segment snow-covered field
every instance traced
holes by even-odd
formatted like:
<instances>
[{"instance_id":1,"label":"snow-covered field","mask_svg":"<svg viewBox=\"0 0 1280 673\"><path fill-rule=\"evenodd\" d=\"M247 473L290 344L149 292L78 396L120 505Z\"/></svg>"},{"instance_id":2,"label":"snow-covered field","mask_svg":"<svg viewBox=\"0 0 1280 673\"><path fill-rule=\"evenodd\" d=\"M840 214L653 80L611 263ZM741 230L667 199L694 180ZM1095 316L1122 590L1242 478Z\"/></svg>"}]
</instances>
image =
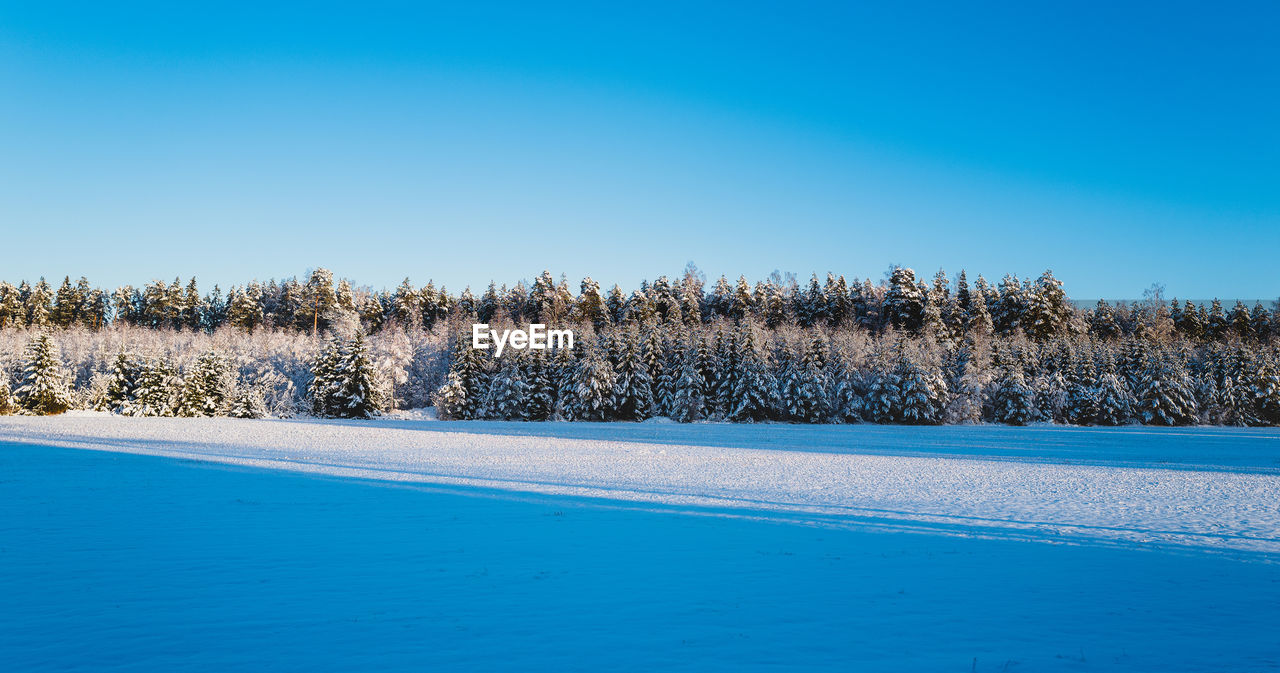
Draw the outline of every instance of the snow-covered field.
<instances>
[{"instance_id":1,"label":"snow-covered field","mask_svg":"<svg viewBox=\"0 0 1280 673\"><path fill-rule=\"evenodd\" d=\"M1280 665L1280 435L1276 430L732 425L449 423L401 418L359 423L308 420L142 419L78 413L52 418L0 417L0 668L7 670L979 670L1273 670Z\"/></svg>"},{"instance_id":2,"label":"snow-covered field","mask_svg":"<svg viewBox=\"0 0 1280 673\"><path fill-rule=\"evenodd\" d=\"M222 463L394 481L458 485L660 504L829 524L1073 542L1157 545L1219 551L1280 553L1280 432L1272 429L1224 429L940 427L847 426L511 423L386 420L367 422L146 418L85 413L64 416L0 418L0 440L189 458Z\"/></svg>"}]
</instances>

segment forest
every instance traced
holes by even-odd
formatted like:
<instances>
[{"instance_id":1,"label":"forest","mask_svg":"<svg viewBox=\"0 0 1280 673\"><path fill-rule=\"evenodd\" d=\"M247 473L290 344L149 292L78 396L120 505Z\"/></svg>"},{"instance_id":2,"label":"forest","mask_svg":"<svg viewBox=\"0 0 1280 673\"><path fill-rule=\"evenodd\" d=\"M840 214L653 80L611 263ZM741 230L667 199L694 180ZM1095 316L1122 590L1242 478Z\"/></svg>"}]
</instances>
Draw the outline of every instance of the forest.
<instances>
[{"instance_id":1,"label":"forest","mask_svg":"<svg viewBox=\"0 0 1280 673\"><path fill-rule=\"evenodd\" d=\"M711 284L691 264L678 279L662 276L628 293L584 278L574 293L566 279L544 271L532 283L489 287L477 298L468 287L456 295L432 282L417 288L407 279L393 291L373 291L318 268L305 276L200 292L196 279L106 290L66 277L56 291L48 282L0 283L0 413L58 413L70 409L95 409L136 416L314 416L362 418L394 410L433 406L442 419L638 421L659 417L680 421L947 424L967 423L1111 425L1280 425L1280 305L1203 303L1163 298L1157 288L1141 301L1076 307L1049 270L1034 279L1006 275L997 283L939 272L926 281L906 267L894 267L879 280L812 275L807 284L777 273L755 283L721 277ZM470 348L470 325L479 322L501 327L535 322L575 330L575 348L495 353Z\"/></svg>"}]
</instances>

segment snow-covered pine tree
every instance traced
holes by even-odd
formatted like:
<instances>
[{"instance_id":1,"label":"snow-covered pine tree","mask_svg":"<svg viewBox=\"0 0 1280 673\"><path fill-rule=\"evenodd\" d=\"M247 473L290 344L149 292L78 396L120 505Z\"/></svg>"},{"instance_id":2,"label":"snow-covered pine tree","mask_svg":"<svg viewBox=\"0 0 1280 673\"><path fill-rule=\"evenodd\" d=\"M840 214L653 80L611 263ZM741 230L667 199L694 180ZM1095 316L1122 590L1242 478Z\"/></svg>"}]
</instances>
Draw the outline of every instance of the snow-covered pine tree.
<instances>
[{"instance_id":1,"label":"snow-covered pine tree","mask_svg":"<svg viewBox=\"0 0 1280 673\"><path fill-rule=\"evenodd\" d=\"M804 423L819 423L826 420L830 412L828 405L828 382L826 378L826 358L825 345L819 333L814 332L806 344L804 351L798 359L787 351L783 355L788 361L787 365L779 368L779 400L786 419Z\"/></svg>"},{"instance_id":2,"label":"snow-covered pine tree","mask_svg":"<svg viewBox=\"0 0 1280 673\"><path fill-rule=\"evenodd\" d=\"M344 345L340 352L340 359L335 374L334 386L329 397L330 408L332 415L343 418L367 418L378 414L385 408L387 401L378 383L377 374L369 354L363 333L359 331Z\"/></svg>"},{"instance_id":3,"label":"snow-covered pine tree","mask_svg":"<svg viewBox=\"0 0 1280 673\"><path fill-rule=\"evenodd\" d=\"M173 416L177 414L181 405L184 389L183 382L176 369L166 356L161 355L142 360L139 365L134 401L120 413L135 416Z\"/></svg>"},{"instance_id":4,"label":"snow-covered pine tree","mask_svg":"<svg viewBox=\"0 0 1280 673\"><path fill-rule=\"evenodd\" d=\"M47 334L41 333L32 339L26 348L24 368L19 378L19 383L13 393L20 407L29 413L40 415L60 414L66 411L72 402L68 375L60 360L58 347Z\"/></svg>"},{"instance_id":5,"label":"snow-covered pine tree","mask_svg":"<svg viewBox=\"0 0 1280 673\"><path fill-rule=\"evenodd\" d=\"M1277 361L1277 353L1269 352L1259 352L1253 363L1247 384L1247 394L1251 399L1253 411L1262 422L1273 425L1280 425L1280 365Z\"/></svg>"},{"instance_id":6,"label":"snow-covered pine tree","mask_svg":"<svg viewBox=\"0 0 1280 673\"><path fill-rule=\"evenodd\" d=\"M1020 367L1007 367L1001 372L996 381L990 398L991 417L994 422L1010 425L1024 425L1035 420L1037 416L1034 400L1034 392L1026 383Z\"/></svg>"},{"instance_id":7,"label":"snow-covered pine tree","mask_svg":"<svg viewBox=\"0 0 1280 673\"><path fill-rule=\"evenodd\" d=\"M1021 326L1031 338L1044 339L1065 332L1070 315L1070 310L1061 282L1055 278L1050 270L1046 270L1037 280L1027 295L1027 306Z\"/></svg>"},{"instance_id":8,"label":"snow-covered pine tree","mask_svg":"<svg viewBox=\"0 0 1280 673\"><path fill-rule=\"evenodd\" d=\"M597 348L588 348L576 363L570 379L573 384L566 407L571 420L598 421L608 420L612 414L612 404L616 375L614 369L609 362Z\"/></svg>"},{"instance_id":9,"label":"snow-covered pine tree","mask_svg":"<svg viewBox=\"0 0 1280 673\"><path fill-rule=\"evenodd\" d=\"M637 334L632 330L622 334L618 342L618 360L614 385L613 407L618 419L634 421L645 420L653 415L654 402L653 397L653 383L639 343Z\"/></svg>"},{"instance_id":10,"label":"snow-covered pine tree","mask_svg":"<svg viewBox=\"0 0 1280 673\"><path fill-rule=\"evenodd\" d=\"M874 369L866 373L865 394L862 403L863 416L868 422L884 424L895 422L901 393L901 384L898 367L891 367L885 362L878 362Z\"/></svg>"},{"instance_id":11,"label":"snow-covered pine tree","mask_svg":"<svg viewBox=\"0 0 1280 673\"><path fill-rule=\"evenodd\" d=\"M225 414L231 390L229 377L230 373L229 363L216 351L210 350L199 357L184 379L180 412L181 416L217 416Z\"/></svg>"},{"instance_id":12,"label":"snow-covered pine tree","mask_svg":"<svg viewBox=\"0 0 1280 673\"><path fill-rule=\"evenodd\" d=\"M1134 415L1134 409L1136 402L1133 395L1123 380L1113 373L1104 373L1099 377L1097 385L1094 391L1094 412L1090 421L1099 425L1112 426L1124 425L1132 422Z\"/></svg>"},{"instance_id":13,"label":"snow-covered pine tree","mask_svg":"<svg viewBox=\"0 0 1280 673\"><path fill-rule=\"evenodd\" d=\"M544 350L533 351L524 359L523 378L527 386L527 399L524 416L527 421L544 421L552 418L555 409L557 388L553 382L552 371Z\"/></svg>"},{"instance_id":14,"label":"snow-covered pine tree","mask_svg":"<svg viewBox=\"0 0 1280 673\"><path fill-rule=\"evenodd\" d=\"M136 402L141 366L137 359L133 354L122 349L117 354L113 362L109 380L96 406L100 410L128 415L132 415L132 409Z\"/></svg>"},{"instance_id":15,"label":"snow-covered pine tree","mask_svg":"<svg viewBox=\"0 0 1280 673\"><path fill-rule=\"evenodd\" d=\"M670 345L664 355L662 364L654 381L655 415L672 417L678 384L684 366L693 356L686 341L680 338L670 339Z\"/></svg>"},{"instance_id":16,"label":"snow-covered pine tree","mask_svg":"<svg viewBox=\"0 0 1280 673\"><path fill-rule=\"evenodd\" d=\"M1138 415L1144 423L1155 425L1183 425L1192 423L1196 421L1197 407L1190 380L1181 364L1164 355L1156 354L1149 363L1146 372L1138 389Z\"/></svg>"},{"instance_id":17,"label":"snow-covered pine tree","mask_svg":"<svg viewBox=\"0 0 1280 673\"><path fill-rule=\"evenodd\" d=\"M891 274L888 291L885 297L884 304L885 318L896 328L911 332L918 332L924 324L925 296L916 282L914 270L900 266L894 268Z\"/></svg>"},{"instance_id":18,"label":"snow-covered pine tree","mask_svg":"<svg viewBox=\"0 0 1280 673\"><path fill-rule=\"evenodd\" d=\"M941 422L946 402L947 389L940 370L925 363L917 362L912 356L906 355L901 358L897 367L898 396L895 406L895 420L907 424L917 425L924 424L937 424Z\"/></svg>"},{"instance_id":19,"label":"snow-covered pine tree","mask_svg":"<svg viewBox=\"0 0 1280 673\"><path fill-rule=\"evenodd\" d=\"M685 352L682 358L673 362L674 366L669 368L668 372L675 372L673 387L673 396L667 413L678 422L692 422L705 418L706 408L704 390L704 379L698 368L696 355L690 352Z\"/></svg>"},{"instance_id":20,"label":"snow-covered pine tree","mask_svg":"<svg viewBox=\"0 0 1280 673\"><path fill-rule=\"evenodd\" d=\"M727 417L734 421L758 421L767 419L774 407L773 384L766 361L756 347L754 334L749 324L744 323L739 325L734 349L737 353L737 374L733 378L733 385L727 401L729 410Z\"/></svg>"},{"instance_id":21,"label":"snow-covered pine tree","mask_svg":"<svg viewBox=\"0 0 1280 673\"><path fill-rule=\"evenodd\" d=\"M485 400L485 417L503 420L527 420L527 405L529 398L530 386L524 379L519 356L509 354L500 359L498 369L491 378Z\"/></svg>"},{"instance_id":22,"label":"snow-covered pine tree","mask_svg":"<svg viewBox=\"0 0 1280 673\"><path fill-rule=\"evenodd\" d=\"M671 377L663 377L669 350L678 350L681 346L668 346L670 340L665 337L665 327L660 325L648 329L641 345L641 356L648 370L651 384L651 399L650 416L663 416L667 414L674 392ZM670 301L678 301L672 293ZM677 306L670 310L679 310Z\"/></svg>"},{"instance_id":23,"label":"snow-covered pine tree","mask_svg":"<svg viewBox=\"0 0 1280 673\"><path fill-rule=\"evenodd\" d=\"M1059 370L1048 374L1037 377L1034 381L1032 386L1035 392L1035 402L1038 418L1056 423L1071 423L1071 408L1069 388L1068 382Z\"/></svg>"},{"instance_id":24,"label":"snow-covered pine tree","mask_svg":"<svg viewBox=\"0 0 1280 673\"><path fill-rule=\"evenodd\" d=\"M483 394L487 387L484 377L484 365L480 351L473 348L464 334L456 338L452 353L452 358L445 382L435 393L434 399L439 417L448 420L466 420L478 417Z\"/></svg>"},{"instance_id":25,"label":"snow-covered pine tree","mask_svg":"<svg viewBox=\"0 0 1280 673\"><path fill-rule=\"evenodd\" d=\"M255 386L241 386L235 391L228 409L228 415L235 418L250 419L256 419L266 417L267 411L263 393Z\"/></svg>"},{"instance_id":26,"label":"snow-covered pine tree","mask_svg":"<svg viewBox=\"0 0 1280 673\"><path fill-rule=\"evenodd\" d=\"M332 398L337 388L338 371L343 355L342 341L334 335L316 355L311 367L312 378L308 386L308 396L311 402L311 410L314 415L324 417L336 415Z\"/></svg>"},{"instance_id":27,"label":"snow-covered pine tree","mask_svg":"<svg viewBox=\"0 0 1280 673\"><path fill-rule=\"evenodd\" d=\"M6 415L14 413L18 408L14 400L11 392L7 374L2 370L0 370L0 415Z\"/></svg>"}]
</instances>

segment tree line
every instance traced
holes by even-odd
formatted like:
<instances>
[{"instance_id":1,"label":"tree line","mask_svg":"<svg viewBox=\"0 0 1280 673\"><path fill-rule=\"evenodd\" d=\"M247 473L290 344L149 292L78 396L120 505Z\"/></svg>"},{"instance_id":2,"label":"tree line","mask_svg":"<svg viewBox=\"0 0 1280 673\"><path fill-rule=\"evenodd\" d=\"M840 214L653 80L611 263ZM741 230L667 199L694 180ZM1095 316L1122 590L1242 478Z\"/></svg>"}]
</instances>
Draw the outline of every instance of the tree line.
<instances>
[{"instance_id":1,"label":"tree line","mask_svg":"<svg viewBox=\"0 0 1280 673\"><path fill-rule=\"evenodd\" d=\"M662 276L627 293L615 285L605 293L591 277L582 280L575 295L566 279L544 271L531 284L491 285L477 298L468 287L456 295L432 282L417 288L407 279L392 291L356 286L321 267L305 277L234 286L224 295L217 286L202 295L195 280L153 281L140 289L127 285L109 291L66 277L56 291L42 278L34 284L0 282L0 328L104 328L111 325L213 332L227 325L248 332L260 328L323 332L357 326L370 335L388 326L432 331L437 325L462 322L589 323L594 329L654 323L689 326L751 319L771 329L788 325L837 329L859 328L878 333L890 329L954 340L972 332L1007 336L1018 332L1034 339L1085 333L1104 338L1135 336L1163 341L1178 336L1199 341L1239 338L1263 343L1280 333L1280 306L1247 305L1237 300L1229 310L1216 298L1209 306L1175 299L1166 304L1162 299L1114 305L1102 300L1088 310L1075 308L1050 270L1033 279L1007 275L996 284L979 275L971 284L964 270L951 279L940 269L929 282L917 278L913 270L897 266L880 282L828 274L823 282L815 273L805 285L776 273L753 284L741 276L734 282L722 276L710 287L692 264L678 280Z\"/></svg>"},{"instance_id":2,"label":"tree line","mask_svg":"<svg viewBox=\"0 0 1280 673\"><path fill-rule=\"evenodd\" d=\"M208 303L129 304L136 313L77 322L75 293L54 293L45 322L33 321L24 300L3 315L23 315L0 331L0 410L52 413L68 408L97 408L130 415L361 416L433 404L442 418L463 419L637 421L649 418L820 423L1001 423L1274 425L1280 423L1280 359L1273 311L1152 300L1130 305L1076 309L1050 271L1027 281L1008 276L998 284L939 273L930 284L918 282L910 269L896 268L880 283L812 279L806 289L776 276L754 285L721 279L707 292L693 268L677 283L662 277L625 296L616 287L605 295L587 278L576 296L544 271L528 290L492 287L478 299L405 283L393 293L367 293L318 269L305 282L268 283L269 294L234 287L230 296L256 320L203 324ZM495 323L546 322L575 328L575 349L493 353L469 348L469 325L476 321ZM172 297L200 297L193 282L177 288ZM365 315L356 310L363 300L386 307Z\"/></svg>"}]
</instances>

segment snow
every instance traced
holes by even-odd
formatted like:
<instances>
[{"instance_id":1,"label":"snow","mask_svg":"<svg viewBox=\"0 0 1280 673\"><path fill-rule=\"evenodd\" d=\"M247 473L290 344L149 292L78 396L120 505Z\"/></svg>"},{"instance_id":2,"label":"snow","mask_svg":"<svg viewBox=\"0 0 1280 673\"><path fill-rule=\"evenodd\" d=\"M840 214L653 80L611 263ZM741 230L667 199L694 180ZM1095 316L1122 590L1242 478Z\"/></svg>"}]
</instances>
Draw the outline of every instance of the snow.
<instances>
[{"instance_id":1,"label":"snow","mask_svg":"<svg viewBox=\"0 0 1280 673\"><path fill-rule=\"evenodd\" d=\"M1135 671L1267 670L1280 666L1280 431L1259 429L842 426L441 422L425 414L371 421L132 418L76 411L59 417L0 417L0 660L6 670L780 670Z\"/></svg>"},{"instance_id":2,"label":"snow","mask_svg":"<svg viewBox=\"0 0 1280 673\"><path fill-rule=\"evenodd\" d=\"M594 424L476 422L271 420L132 418L80 412L60 417L0 417L0 437L7 441L199 459L212 462L394 481L471 486L555 495L585 496L656 504L719 508L753 515L844 525L1080 543L1130 544L1270 554L1280 551L1280 431L1261 429L1060 428L736 425Z\"/></svg>"}]
</instances>

